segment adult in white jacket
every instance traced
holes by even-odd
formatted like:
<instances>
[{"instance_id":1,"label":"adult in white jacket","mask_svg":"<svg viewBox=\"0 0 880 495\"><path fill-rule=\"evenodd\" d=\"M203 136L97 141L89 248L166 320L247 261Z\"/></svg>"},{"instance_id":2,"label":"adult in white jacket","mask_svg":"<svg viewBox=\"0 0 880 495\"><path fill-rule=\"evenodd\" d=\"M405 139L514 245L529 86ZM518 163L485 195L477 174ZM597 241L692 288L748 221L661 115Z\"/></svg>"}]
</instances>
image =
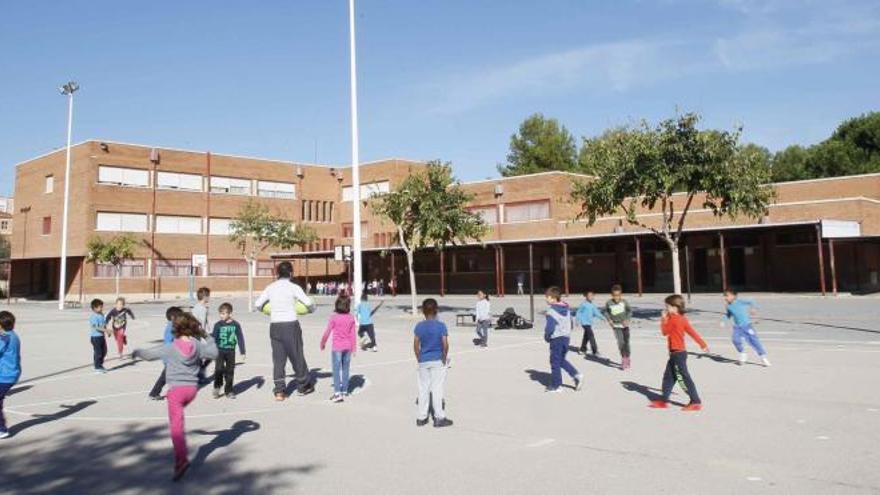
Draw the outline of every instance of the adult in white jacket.
<instances>
[{"instance_id":1,"label":"adult in white jacket","mask_svg":"<svg viewBox=\"0 0 880 495\"><path fill-rule=\"evenodd\" d=\"M304 354L302 332L300 324L297 318L296 305L297 300L308 307L310 312L314 310L314 303L301 287L292 281L293 269L291 262L281 262L277 268L278 279L266 287L254 304L260 311L266 303L270 303L270 336L273 365L274 392L276 400L280 401L286 399L286 364L289 359L292 366L298 395L305 395L314 392L314 386Z\"/></svg>"}]
</instances>

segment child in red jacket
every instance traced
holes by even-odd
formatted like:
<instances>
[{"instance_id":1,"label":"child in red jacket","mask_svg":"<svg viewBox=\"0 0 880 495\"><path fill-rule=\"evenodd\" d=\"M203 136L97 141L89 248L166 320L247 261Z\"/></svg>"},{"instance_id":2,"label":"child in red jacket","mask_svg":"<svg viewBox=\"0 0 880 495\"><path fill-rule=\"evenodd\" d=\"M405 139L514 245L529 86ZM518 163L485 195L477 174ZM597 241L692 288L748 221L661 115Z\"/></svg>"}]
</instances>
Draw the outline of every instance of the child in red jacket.
<instances>
[{"instance_id":1,"label":"child in red jacket","mask_svg":"<svg viewBox=\"0 0 880 495\"><path fill-rule=\"evenodd\" d=\"M689 335L701 348L705 352L709 351L708 345L691 325L684 315L685 305L683 297L677 294L669 296L665 299L666 308L661 319L661 331L668 341L669 356L663 378L662 387L662 399L651 401L649 408L664 409L668 407L668 401L675 383L678 382L690 398L690 402L681 410L686 411L701 411L701 402L695 385L687 368L687 352L685 342L685 334Z\"/></svg>"}]
</instances>

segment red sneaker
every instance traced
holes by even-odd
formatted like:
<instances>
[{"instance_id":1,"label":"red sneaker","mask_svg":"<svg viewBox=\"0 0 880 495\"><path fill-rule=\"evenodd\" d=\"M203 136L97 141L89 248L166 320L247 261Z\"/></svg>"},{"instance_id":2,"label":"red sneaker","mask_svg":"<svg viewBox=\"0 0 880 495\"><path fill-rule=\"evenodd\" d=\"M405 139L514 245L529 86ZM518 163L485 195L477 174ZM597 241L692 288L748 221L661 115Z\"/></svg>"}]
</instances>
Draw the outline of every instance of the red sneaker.
<instances>
[{"instance_id":1,"label":"red sneaker","mask_svg":"<svg viewBox=\"0 0 880 495\"><path fill-rule=\"evenodd\" d=\"M666 401L662 400L651 400L648 406L649 408L660 409L667 409L668 405Z\"/></svg>"},{"instance_id":2,"label":"red sneaker","mask_svg":"<svg viewBox=\"0 0 880 495\"><path fill-rule=\"evenodd\" d=\"M682 408L682 411L688 412L695 411L701 411L703 406L699 403L690 403Z\"/></svg>"}]
</instances>

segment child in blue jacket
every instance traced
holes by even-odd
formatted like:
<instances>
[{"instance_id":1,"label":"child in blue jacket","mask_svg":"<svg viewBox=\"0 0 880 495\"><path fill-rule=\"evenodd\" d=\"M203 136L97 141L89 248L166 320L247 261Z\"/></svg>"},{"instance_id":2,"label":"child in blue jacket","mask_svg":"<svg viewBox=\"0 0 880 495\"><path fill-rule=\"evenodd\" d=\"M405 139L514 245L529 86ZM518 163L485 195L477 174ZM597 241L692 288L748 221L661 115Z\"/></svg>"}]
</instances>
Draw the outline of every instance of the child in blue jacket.
<instances>
[{"instance_id":1,"label":"child in blue jacket","mask_svg":"<svg viewBox=\"0 0 880 495\"><path fill-rule=\"evenodd\" d=\"M5 397L9 391L19 380L21 373L20 340L15 331L15 317L10 311L0 311L0 439L10 437L3 412L3 405Z\"/></svg>"},{"instance_id":2,"label":"child in blue jacket","mask_svg":"<svg viewBox=\"0 0 880 495\"><path fill-rule=\"evenodd\" d=\"M544 335L545 341L549 343L551 371L551 385L545 390L552 393L561 392L562 379L561 370L564 369L574 380L576 390L580 389L583 377L566 359L572 330L571 311L569 305L561 301L561 292L558 287L552 286L545 293L546 299L549 306L546 313L546 323Z\"/></svg>"},{"instance_id":3,"label":"child in blue jacket","mask_svg":"<svg viewBox=\"0 0 880 495\"><path fill-rule=\"evenodd\" d=\"M598 349L593 328L593 322L594 316L604 320L604 315L593 302L594 291L588 289L584 294L584 300L577 310L576 315L577 320L584 330L582 341L578 353L586 356L588 342L594 356L599 356Z\"/></svg>"}]
</instances>

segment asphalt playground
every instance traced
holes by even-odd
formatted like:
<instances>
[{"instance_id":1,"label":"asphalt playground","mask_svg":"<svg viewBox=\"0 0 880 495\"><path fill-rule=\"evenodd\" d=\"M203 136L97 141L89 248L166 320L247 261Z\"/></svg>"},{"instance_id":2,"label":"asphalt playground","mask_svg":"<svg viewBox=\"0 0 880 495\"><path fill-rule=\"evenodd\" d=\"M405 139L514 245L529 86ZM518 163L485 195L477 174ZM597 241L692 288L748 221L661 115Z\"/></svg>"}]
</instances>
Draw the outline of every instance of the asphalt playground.
<instances>
[{"instance_id":1,"label":"asphalt playground","mask_svg":"<svg viewBox=\"0 0 880 495\"><path fill-rule=\"evenodd\" d=\"M632 342L632 370L622 372L611 332L604 323L596 326L602 359L589 361L571 352L570 361L587 376L583 390L546 395L543 388L549 380L548 352L541 334L543 302L536 297L537 329L493 331L487 350L473 347L474 326L455 326L455 314L473 308L474 298L455 295L441 299L441 318L449 325L453 361L447 383L447 412L456 425L445 429L415 427L416 377L408 296L388 297L375 317L380 352L359 352L352 362L354 394L344 404L331 404L330 356L317 346L333 300L319 297L319 311L303 319L307 359L318 381L316 393L279 403L273 400L267 317L246 311L245 299L231 299L247 339L248 359L236 368L237 399L213 399L207 386L187 410L187 428L192 468L181 483L170 483L172 460L165 402L149 401L146 393L161 370L161 364L117 359L111 349L107 375L92 373L87 308L59 312L50 302L0 305L16 314L22 344L23 378L6 399L5 411L13 436L0 442L0 492L17 494L272 493L334 494L343 493L421 494L728 493L834 494L880 492L880 328L877 296L757 295L757 327L774 366L737 365L728 327L720 328L722 301L719 295L695 296L689 317L711 346L712 355L701 356L693 343L689 365L706 407L699 414L645 407L659 386L667 352L657 329L662 295L628 298L636 311ZM154 345L160 341L168 302L130 305L137 316L128 333L132 348ZM530 305L525 297L492 298L493 314L509 306L528 317ZM673 400L687 402L679 390ZM225 299L214 298L214 309Z\"/></svg>"}]
</instances>

